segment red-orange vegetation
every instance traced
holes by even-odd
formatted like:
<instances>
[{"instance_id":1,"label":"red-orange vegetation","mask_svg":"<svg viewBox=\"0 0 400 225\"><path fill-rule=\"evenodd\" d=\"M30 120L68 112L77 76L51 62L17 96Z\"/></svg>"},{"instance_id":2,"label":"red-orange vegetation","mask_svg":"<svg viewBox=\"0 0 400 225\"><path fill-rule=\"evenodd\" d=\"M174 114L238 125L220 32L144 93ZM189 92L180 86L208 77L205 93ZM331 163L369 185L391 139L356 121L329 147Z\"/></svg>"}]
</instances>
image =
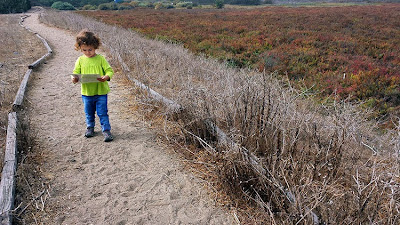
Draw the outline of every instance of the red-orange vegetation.
<instances>
[{"instance_id":1,"label":"red-orange vegetation","mask_svg":"<svg viewBox=\"0 0 400 225\"><path fill-rule=\"evenodd\" d=\"M329 7L270 7L247 9L228 9L220 10L212 9L168 10L138 9L126 11L98 11L94 12L86 11L80 13L91 16L110 24L114 24L141 32L152 38L165 39L179 42L196 53L202 53L228 62L232 65L242 67L249 66L260 70L275 71L288 74L291 79L309 87L325 96L334 93L341 97L347 97L351 95L353 99L371 100L385 112L391 107L400 106L400 4L384 4L382 5L368 5ZM382 109L383 103L386 108Z\"/></svg>"}]
</instances>

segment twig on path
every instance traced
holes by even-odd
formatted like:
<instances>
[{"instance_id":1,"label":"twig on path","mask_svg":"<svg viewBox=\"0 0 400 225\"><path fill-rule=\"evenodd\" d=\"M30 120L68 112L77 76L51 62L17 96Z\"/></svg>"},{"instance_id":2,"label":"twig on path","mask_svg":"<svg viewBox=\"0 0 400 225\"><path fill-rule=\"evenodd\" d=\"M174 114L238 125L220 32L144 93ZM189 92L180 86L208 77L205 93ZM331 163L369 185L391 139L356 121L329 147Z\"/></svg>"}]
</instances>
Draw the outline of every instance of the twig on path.
<instances>
[{"instance_id":1,"label":"twig on path","mask_svg":"<svg viewBox=\"0 0 400 225\"><path fill-rule=\"evenodd\" d=\"M17 217L20 217L24 211L35 201L36 203L36 200L42 197L42 196L46 191L46 189L44 190L37 196L32 199L17 215ZM12 211L14 211L18 209L18 206L17 208Z\"/></svg>"},{"instance_id":2,"label":"twig on path","mask_svg":"<svg viewBox=\"0 0 400 225\"><path fill-rule=\"evenodd\" d=\"M48 195L51 199L51 195L50 194L49 189L51 189L50 183L48 186L48 189L46 189Z\"/></svg>"},{"instance_id":3,"label":"twig on path","mask_svg":"<svg viewBox=\"0 0 400 225\"><path fill-rule=\"evenodd\" d=\"M181 161L185 162L189 162L195 164L201 164L207 166L209 166L215 168L216 166L217 165L201 161L192 160L182 159Z\"/></svg>"},{"instance_id":4,"label":"twig on path","mask_svg":"<svg viewBox=\"0 0 400 225\"><path fill-rule=\"evenodd\" d=\"M164 132L165 135L164 135L168 142L170 142L170 140L168 136L167 130L166 129L167 125L167 121L168 120L164 119L164 124L163 128Z\"/></svg>"},{"instance_id":5,"label":"twig on path","mask_svg":"<svg viewBox=\"0 0 400 225\"><path fill-rule=\"evenodd\" d=\"M26 183L29 189L32 196L33 197L34 197L32 188L31 187L31 186L28 181L24 175L23 173L22 176Z\"/></svg>"},{"instance_id":6,"label":"twig on path","mask_svg":"<svg viewBox=\"0 0 400 225\"><path fill-rule=\"evenodd\" d=\"M375 155L378 153L377 150L376 150L372 147L368 145L362 141L361 140L361 144L365 146L369 149L374 152Z\"/></svg>"},{"instance_id":7,"label":"twig on path","mask_svg":"<svg viewBox=\"0 0 400 225\"><path fill-rule=\"evenodd\" d=\"M36 224L38 225L38 223L35 215L34 214L33 212L32 215L34 219Z\"/></svg>"},{"instance_id":8,"label":"twig on path","mask_svg":"<svg viewBox=\"0 0 400 225\"><path fill-rule=\"evenodd\" d=\"M233 216L235 220L235 222L239 225L241 224L239 218L237 216L236 212L233 212Z\"/></svg>"},{"instance_id":9,"label":"twig on path","mask_svg":"<svg viewBox=\"0 0 400 225\"><path fill-rule=\"evenodd\" d=\"M158 108L160 107L154 104L151 104L140 101L137 101L137 103L147 106L154 107L154 108Z\"/></svg>"},{"instance_id":10,"label":"twig on path","mask_svg":"<svg viewBox=\"0 0 400 225\"><path fill-rule=\"evenodd\" d=\"M22 206L23 202L21 202L17 207L12 210L12 212L15 212L16 211Z\"/></svg>"}]
</instances>

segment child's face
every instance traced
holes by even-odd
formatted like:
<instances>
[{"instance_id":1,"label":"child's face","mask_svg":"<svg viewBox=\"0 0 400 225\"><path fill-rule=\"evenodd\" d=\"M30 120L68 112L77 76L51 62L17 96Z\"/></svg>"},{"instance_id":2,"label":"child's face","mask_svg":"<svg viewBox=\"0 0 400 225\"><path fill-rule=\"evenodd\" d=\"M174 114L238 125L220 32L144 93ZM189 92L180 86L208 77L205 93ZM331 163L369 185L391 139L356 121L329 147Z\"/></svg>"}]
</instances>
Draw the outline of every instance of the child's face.
<instances>
[{"instance_id":1,"label":"child's face","mask_svg":"<svg viewBox=\"0 0 400 225\"><path fill-rule=\"evenodd\" d=\"M89 58L94 57L96 54L96 49L92 46L85 45L81 45L80 48L82 53Z\"/></svg>"}]
</instances>

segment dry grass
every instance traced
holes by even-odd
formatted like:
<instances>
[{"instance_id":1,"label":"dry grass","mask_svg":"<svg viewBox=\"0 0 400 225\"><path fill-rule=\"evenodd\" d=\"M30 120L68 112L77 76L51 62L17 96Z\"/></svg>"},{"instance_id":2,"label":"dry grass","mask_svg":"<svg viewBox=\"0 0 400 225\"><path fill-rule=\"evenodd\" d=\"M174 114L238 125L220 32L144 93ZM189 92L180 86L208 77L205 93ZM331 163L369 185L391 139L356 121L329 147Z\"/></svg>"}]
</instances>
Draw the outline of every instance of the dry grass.
<instances>
[{"instance_id":1,"label":"dry grass","mask_svg":"<svg viewBox=\"0 0 400 225\"><path fill-rule=\"evenodd\" d=\"M83 28L88 28L99 35L115 59L121 58L129 69L128 76L141 81L181 105L184 109L179 115L166 112L164 118L173 119L177 122L165 121L171 127L167 139L180 146L184 154L192 163L201 165L199 171L206 171L215 189L224 191L231 194L225 196L240 212L239 220L246 223L295 224L399 224L399 185L400 178L399 169L400 137L399 129L395 130L380 131L374 123L367 120L367 113L359 110L357 106L341 102L332 102L321 105L314 104L307 92L302 92L292 89L287 81L272 74L227 68L224 64L192 54L180 46L146 39L131 31L111 26L72 13L47 11L41 17L42 21L77 32ZM217 131L213 123L221 128L238 145L226 145L218 139ZM203 148L195 148L182 145L194 143Z\"/></svg>"},{"instance_id":2,"label":"dry grass","mask_svg":"<svg viewBox=\"0 0 400 225\"><path fill-rule=\"evenodd\" d=\"M6 142L7 116L12 109L12 105L21 82L25 74L28 69L28 65L32 63L46 53L46 49L37 37L23 28L18 23L22 14L9 14L5 15L0 15L0 65L0 121L0 144L1 148L0 159L0 165L2 169ZM28 129L26 119L22 110L18 114L17 139L18 147L18 169L16 178L20 184L16 189L16 202L20 201L20 193L22 192L37 196L33 191L37 188L32 188L29 183L34 183L33 181L38 177L37 165L31 164L25 164L27 158L32 161L32 157L39 157L32 152L32 142L28 137L33 136L26 133ZM33 204L37 205L36 200ZM16 210L22 210L20 208ZM35 174L35 176L30 175Z\"/></svg>"},{"instance_id":3,"label":"dry grass","mask_svg":"<svg viewBox=\"0 0 400 225\"><path fill-rule=\"evenodd\" d=\"M18 24L22 15L16 14L9 14L5 15L0 15L0 78L1 76L0 85L0 146L2 150L0 154L0 163L1 169L3 164L3 157L5 146L8 113L11 111L12 105L21 82L28 68L28 65L38 59L46 52L44 47L40 40L35 36L27 31Z\"/></svg>"}]
</instances>

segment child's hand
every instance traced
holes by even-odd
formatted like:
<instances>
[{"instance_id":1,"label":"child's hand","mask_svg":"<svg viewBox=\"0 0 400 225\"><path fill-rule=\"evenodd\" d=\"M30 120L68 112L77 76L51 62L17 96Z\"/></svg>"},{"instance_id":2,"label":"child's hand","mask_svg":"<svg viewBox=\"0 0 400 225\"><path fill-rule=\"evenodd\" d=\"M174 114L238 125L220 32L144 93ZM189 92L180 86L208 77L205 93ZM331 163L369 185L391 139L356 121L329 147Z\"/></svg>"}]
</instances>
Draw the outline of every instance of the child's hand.
<instances>
[{"instance_id":1,"label":"child's hand","mask_svg":"<svg viewBox=\"0 0 400 225\"><path fill-rule=\"evenodd\" d=\"M98 81L103 82L111 80L109 79L111 78L107 75L105 76L100 77L102 78L97 78Z\"/></svg>"},{"instance_id":2,"label":"child's hand","mask_svg":"<svg viewBox=\"0 0 400 225\"><path fill-rule=\"evenodd\" d=\"M77 76L71 76L72 83L76 84L79 80L79 77Z\"/></svg>"}]
</instances>

